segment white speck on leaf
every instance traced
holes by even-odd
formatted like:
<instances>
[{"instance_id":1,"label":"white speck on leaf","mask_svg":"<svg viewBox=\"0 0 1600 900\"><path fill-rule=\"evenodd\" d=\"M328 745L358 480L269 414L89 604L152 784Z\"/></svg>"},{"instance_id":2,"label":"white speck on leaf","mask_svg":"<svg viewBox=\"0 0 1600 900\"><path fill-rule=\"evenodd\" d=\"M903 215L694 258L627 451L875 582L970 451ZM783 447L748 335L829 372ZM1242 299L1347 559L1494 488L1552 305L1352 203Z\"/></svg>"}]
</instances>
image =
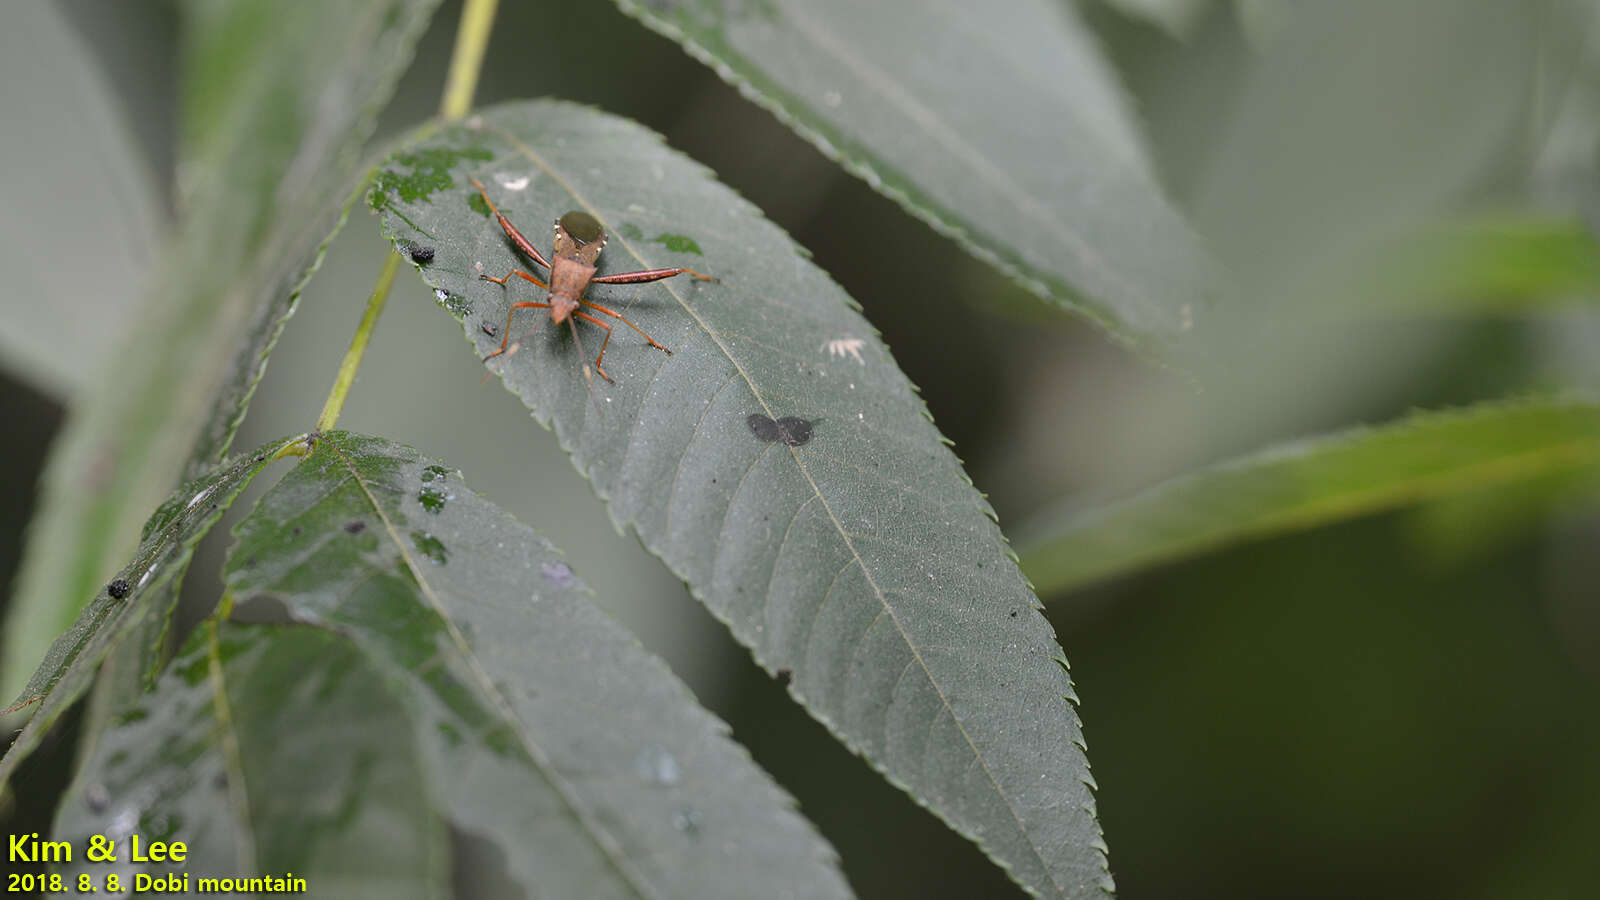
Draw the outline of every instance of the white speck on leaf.
<instances>
[{"instance_id":1,"label":"white speck on leaf","mask_svg":"<svg viewBox=\"0 0 1600 900\"><path fill-rule=\"evenodd\" d=\"M830 357L843 357L847 355L853 358L859 363L865 365L864 360L860 353L860 349L865 343L865 339L853 338L841 338L827 341L821 349L825 349Z\"/></svg>"},{"instance_id":2,"label":"white speck on leaf","mask_svg":"<svg viewBox=\"0 0 1600 900\"><path fill-rule=\"evenodd\" d=\"M505 173L497 173L494 178L500 186L512 191L520 191L525 189L531 181L531 176L527 175L513 175Z\"/></svg>"}]
</instances>

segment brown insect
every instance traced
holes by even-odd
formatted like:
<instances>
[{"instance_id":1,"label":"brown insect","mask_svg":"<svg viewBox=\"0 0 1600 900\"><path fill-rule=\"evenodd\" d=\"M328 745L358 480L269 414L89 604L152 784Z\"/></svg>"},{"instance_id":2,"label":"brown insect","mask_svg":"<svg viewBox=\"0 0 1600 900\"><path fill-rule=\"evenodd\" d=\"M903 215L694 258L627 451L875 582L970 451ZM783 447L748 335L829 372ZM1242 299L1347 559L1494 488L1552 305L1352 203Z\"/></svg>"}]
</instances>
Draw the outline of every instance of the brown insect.
<instances>
[{"instance_id":1,"label":"brown insect","mask_svg":"<svg viewBox=\"0 0 1600 900\"><path fill-rule=\"evenodd\" d=\"M550 319L557 324L580 318L605 330L606 335L594 364L596 371L609 382L613 381L601 366L613 327L583 310L590 309L621 321L643 336L651 346L670 354L671 350L657 342L621 313L586 299L583 295L590 284L632 284L652 282L684 274L716 283L719 279L681 266L597 276L596 262L608 238L602 224L590 214L575 210L568 212L554 223L553 264L499 211L480 181L472 177L472 182L508 237L522 252L550 271L548 283L520 269L513 269L500 279L482 274L480 278L505 286L510 277L517 276L548 291L547 302L515 302L510 306L500 348L485 357L485 361L506 352L512 317L518 308L550 309ZM575 325L571 326L576 343L578 337Z\"/></svg>"}]
</instances>

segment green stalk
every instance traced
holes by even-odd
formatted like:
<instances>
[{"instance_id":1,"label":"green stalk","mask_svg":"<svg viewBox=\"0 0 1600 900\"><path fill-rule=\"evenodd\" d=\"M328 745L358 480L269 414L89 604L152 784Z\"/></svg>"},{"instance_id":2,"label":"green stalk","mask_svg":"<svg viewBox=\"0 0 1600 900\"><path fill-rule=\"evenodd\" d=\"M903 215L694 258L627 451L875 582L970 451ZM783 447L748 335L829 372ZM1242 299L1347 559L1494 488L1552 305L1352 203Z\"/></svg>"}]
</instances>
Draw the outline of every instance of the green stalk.
<instances>
[{"instance_id":1,"label":"green stalk","mask_svg":"<svg viewBox=\"0 0 1600 900\"><path fill-rule=\"evenodd\" d=\"M336 424L346 398L352 386L372 333L388 297L395 275L399 268L400 256L390 252L369 299L365 312L342 363L335 381L316 426L316 432L324 432L332 429Z\"/></svg>"},{"instance_id":2,"label":"green stalk","mask_svg":"<svg viewBox=\"0 0 1600 900\"><path fill-rule=\"evenodd\" d=\"M461 118L471 109L497 6L497 0L467 0L464 6L441 104L441 117L448 120ZM316 426L318 433L330 430L335 426L363 359L366 348L386 301L400 262L399 255L390 253L369 298L366 310L345 356ZM310 450L304 444L296 444L294 452L302 454Z\"/></svg>"},{"instance_id":3,"label":"green stalk","mask_svg":"<svg viewBox=\"0 0 1600 900\"><path fill-rule=\"evenodd\" d=\"M498 0L467 0L463 10L441 106L441 116L446 120L462 118L471 109L477 83L492 27Z\"/></svg>"}]
</instances>

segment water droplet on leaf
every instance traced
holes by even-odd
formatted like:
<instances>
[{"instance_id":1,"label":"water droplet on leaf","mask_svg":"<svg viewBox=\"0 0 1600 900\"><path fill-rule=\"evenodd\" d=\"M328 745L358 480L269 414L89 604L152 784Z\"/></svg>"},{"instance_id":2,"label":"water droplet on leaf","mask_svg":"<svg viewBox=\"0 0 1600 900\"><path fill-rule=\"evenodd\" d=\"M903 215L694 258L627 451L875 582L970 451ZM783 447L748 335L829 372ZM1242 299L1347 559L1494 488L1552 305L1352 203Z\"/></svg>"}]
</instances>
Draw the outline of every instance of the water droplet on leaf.
<instances>
[{"instance_id":1,"label":"water droplet on leaf","mask_svg":"<svg viewBox=\"0 0 1600 900\"><path fill-rule=\"evenodd\" d=\"M677 761L668 751L656 745L648 745L640 751L635 763L638 776L648 782L664 786L673 786L679 782L681 775Z\"/></svg>"}]
</instances>

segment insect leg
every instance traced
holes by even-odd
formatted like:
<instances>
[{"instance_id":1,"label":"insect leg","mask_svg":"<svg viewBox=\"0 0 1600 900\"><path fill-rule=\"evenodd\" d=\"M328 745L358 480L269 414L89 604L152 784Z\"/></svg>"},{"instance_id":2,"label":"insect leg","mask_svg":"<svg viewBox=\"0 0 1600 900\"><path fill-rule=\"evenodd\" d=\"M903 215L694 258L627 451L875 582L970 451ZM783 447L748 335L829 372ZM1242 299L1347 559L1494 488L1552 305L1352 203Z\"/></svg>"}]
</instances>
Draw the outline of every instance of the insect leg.
<instances>
[{"instance_id":1,"label":"insect leg","mask_svg":"<svg viewBox=\"0 0 1600 900\"><path fill-rule=\"evenodd\" d=\"M674 267L598 276L591 279L592 283L603 284L625 284L651 282L673 277L680 274L688 274L698 279L721 283L719 278L703 274L688 268Z\"/></svg>"},{"instance_id":2,"label":"insect leg","mask_svg":"<svg viewBox=\"0 0 1600 900\"><path fill-rule=\"evenodd\" d=\"M605 372L602 366L603 357L612 334L612 326L585 313L580 311L572 314L576 318L581 318L598 326L605 330L606 334L595 362L595 370L609 382L615 383L613 379Z\"/></svg>"},{"instance_id":3,"label":"insect leg","mask_svg":"<svg viewBox=\"0 0 1600 900\"><path fill-rule=\"evenodd\" d=\"M668 348L658 343L649 335L622 314L604 306L582 299L581 305L620 320L645 338L650 345L671 355L672 351Z\"/></svg>"},{"instance_id":4,"label":"insect leg","mask_svg":"<svg viewBox=\"0 0 1600 900\"><path fill-rule=\"evenodd\" d=\"M508 310L507 318L501 345L498 349L484 357L484 362L505 353L509 339L511 320L517 308L549 308L551 304L542 302L518 302L512 304Z\"/></svg>"},{"instance_id":5,"label":"insect leg","mask_svg":"<svg viewBox=\"0 0 1600 900\"><path fill-rule=\"evenodd\" d=\"M520 249L542 266L549 269L551 265L540 252L498 209L494 202L490 199L484 186L474 177L470 179L473 185L478 188L483 199L489 208L496 216L503 230Z\"/></svg>"},{"instance_id":6,"label":"insect leg","mask_svg":"<svg viewBox=\"0 0 1600 900\"><path fill-rule=\"evenodd\" d=\"M480 279L496 283L505 286L508 279L513 275L515 275L535 284L540 288L548 290L548 284L536 277L519 269L514 269L501 278L497 278L483 274L478 275Z\"/></svg>"}]
</instances>

